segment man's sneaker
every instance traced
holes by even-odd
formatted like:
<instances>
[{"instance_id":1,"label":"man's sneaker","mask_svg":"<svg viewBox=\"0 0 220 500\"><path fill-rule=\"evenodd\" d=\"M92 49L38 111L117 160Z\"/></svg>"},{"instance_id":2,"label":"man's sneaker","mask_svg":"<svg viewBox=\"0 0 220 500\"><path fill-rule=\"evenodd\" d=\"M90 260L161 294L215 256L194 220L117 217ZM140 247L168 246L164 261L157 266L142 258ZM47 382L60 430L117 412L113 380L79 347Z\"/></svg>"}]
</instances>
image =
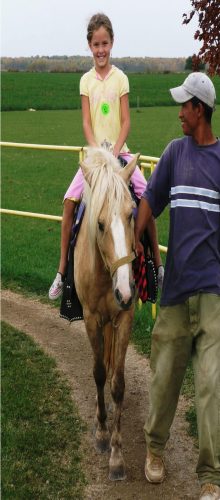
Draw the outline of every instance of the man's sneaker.
<instances>
[{"instance_id":1,"label":"man's sneaker","mask_svg":"<svg viewBox=\"0 0 220 500\"><path fill-rule=\"evenodd\" d=\"M49 299L54 300L55 300L61 296L63 291L63 284L62 277L61 273L58 272L49 290Z\"/></svg>"},{"instance_id":2,"label":"man's sneaker","mask_svg":"<svg viewBox=\"0 0 220 500\"><path fill-rule=\"evenodd\" d=\"M164 480L165 476L165 469L162 457L153 455L148 449L145 465L145 475L147 480L152 483L160 483Z\"/></svg>"},{"instance_id":3,"label":"man's sneaker","mask_svg":"<svg viewBox=\"0 0 220 500\"><path fill-rule=\"evenodd\" d=\"M216 485L209 483L207 483L203 485L201 489L201 493L199 499L200 500L220 500L220 487Z\"/></svg>"}]
</instances>

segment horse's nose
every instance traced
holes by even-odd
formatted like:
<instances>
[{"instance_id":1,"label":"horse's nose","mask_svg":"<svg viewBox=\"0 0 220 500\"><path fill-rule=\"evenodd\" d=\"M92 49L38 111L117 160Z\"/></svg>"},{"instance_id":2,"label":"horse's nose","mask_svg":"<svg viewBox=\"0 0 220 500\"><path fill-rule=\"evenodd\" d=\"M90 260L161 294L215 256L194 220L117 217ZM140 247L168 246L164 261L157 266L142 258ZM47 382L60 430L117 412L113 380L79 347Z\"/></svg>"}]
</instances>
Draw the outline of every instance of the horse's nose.
<instances>
[{"instance_id":1,"label":"horse's nose","mask_svg":"<svg viewBox=\"0 0 220 500\"><path fill-rule=\"evenodd\" d=\"M123 310L125 310L129 309L132 303L133 298L133 294L129 296L127 300L125 301L123 296L119 290L118 287L115 291L115 296L118 303Z\"/></svg>"},{"instance_id":2,"label":"horse's nose","mask_svg":"<svg viewBox=\"0 0 220 500\"><path fill-rule=\"evenodd\" d=\"M115 296L118 303L120 304L122 300L122 294L120 292L118 288L116 288L115 292Z\"/></svg>"},{"instance_id":3,"label":"horse's nose","mask_svg":"<svg viewBox=\"0 0 220 500\"><path fill-rule=\"evenodd\" d=\"M121 303L121 308L124 310L128 310L132 304L132 297L130 297L130 299L125 303L123 300Z\"/></svg>"}]
</instances>

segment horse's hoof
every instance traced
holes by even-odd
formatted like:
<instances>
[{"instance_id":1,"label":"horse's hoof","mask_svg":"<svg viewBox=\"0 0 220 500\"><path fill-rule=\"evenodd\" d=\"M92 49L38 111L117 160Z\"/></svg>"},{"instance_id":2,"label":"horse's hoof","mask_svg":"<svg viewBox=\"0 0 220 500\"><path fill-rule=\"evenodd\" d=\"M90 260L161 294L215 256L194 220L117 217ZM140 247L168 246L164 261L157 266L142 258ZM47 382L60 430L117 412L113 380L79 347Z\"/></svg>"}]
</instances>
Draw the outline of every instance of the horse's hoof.
<instances>
[{"instance_id":1,"label":"horse's hoof","mask_svg":"<svg viewBox=\"0 0 220 500\"><path fill-rule=\"evenodd\" d=\"M106 439L98 440L96 438L95 443L95 447L97 452L102 453L109 452L110 450L110 441L107 437Z\"/></svg>"},{"instance_id":2,"label":"horse's hoof","mask_svg":"<svg viewBox=\"0 0 220 500\"><path fill-rule=\"evenodd\" d=\"M125 480L127 476L126 477L125 469L123 465L120 466L116 468L112 467L109 471L109 478L112 482L113 481Z\"/></svg>"},{"instance_id":3,"label":"horse's hoof","mask_svg":"<svg viewBox=\"0 0 220 500\"><path fill-rule=\"evenodd\" d=\"M97 429L97 426L95 422L93 428L92 433L94 437L95 443L95 447L96 451L100 453L104 453L110 451L110 435L108 429L102 430Z\"/></svg>"}]
</instances>

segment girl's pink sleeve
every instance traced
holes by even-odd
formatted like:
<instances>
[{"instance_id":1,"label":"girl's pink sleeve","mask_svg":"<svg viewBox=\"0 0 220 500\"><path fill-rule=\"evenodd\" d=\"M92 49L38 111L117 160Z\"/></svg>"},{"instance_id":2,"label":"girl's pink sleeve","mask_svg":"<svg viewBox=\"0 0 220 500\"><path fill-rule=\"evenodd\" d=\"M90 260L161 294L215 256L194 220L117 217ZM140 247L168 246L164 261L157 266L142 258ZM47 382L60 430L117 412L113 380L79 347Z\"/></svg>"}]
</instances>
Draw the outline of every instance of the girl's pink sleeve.
<instances>
[{"instance_id":1,"label":"girl's pink sleeve","mask_svg":"<svg viewBox=\"0 0 220 500\"><path fill-rule=\"evenodd\" d=\"M79 168L71 183L66 192L64 196L64 200L66 199L70 199L73 201L79 202L81 198L82 192L83 194L84 184L84 177L81 168Z\"/></svg>"},{"instance_id":2,"label":"girl's pink sleeve","mask_svg":"<svg viewBox=\"0 0 220 500\"><path fill-rule=\"evenodd\" d=\"M135 169L135 170L131 177L131 181L135 193L138 198L142 198L141 197L145 190L147 185L147 182L139 167L137 165Z\"/></svg>"}]
</instances>

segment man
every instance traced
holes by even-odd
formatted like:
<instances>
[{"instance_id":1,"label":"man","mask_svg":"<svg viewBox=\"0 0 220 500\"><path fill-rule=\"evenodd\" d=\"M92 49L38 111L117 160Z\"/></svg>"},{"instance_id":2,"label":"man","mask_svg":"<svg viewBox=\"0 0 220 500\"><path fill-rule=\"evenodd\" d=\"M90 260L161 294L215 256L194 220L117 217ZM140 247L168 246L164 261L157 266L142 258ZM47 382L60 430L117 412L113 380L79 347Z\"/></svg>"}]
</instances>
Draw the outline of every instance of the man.
<instances>
[{"instance_id":1,"label":"man","mask_svg":"<svg viewBox=\"0 0 220 500\"><path fill-rule=\"evenodd\" d=\"M181 105L179 116L185 137L172 141L167 147L149 181L140 203L135 230L137 252L142 250L140 239L151 215L158 217L165 207L170 203L170 223L168 249L161 299L161 306L152 336L151 364L152 372L149 415L144 428L147 442L147 454L145 466L145 473L147 480L153 483L161 483L165 477L165 467L162 457L176 409L179 395L187 364L191 356L193 360L199 441L199 455L197 467L198 476L201 486L200 500L220 500L220 141L212 134L211 119L216 96L214 87L210 79L204 73L191 73L180 87L170 89L173 99Z\"/></svg>"}]
</instances>

